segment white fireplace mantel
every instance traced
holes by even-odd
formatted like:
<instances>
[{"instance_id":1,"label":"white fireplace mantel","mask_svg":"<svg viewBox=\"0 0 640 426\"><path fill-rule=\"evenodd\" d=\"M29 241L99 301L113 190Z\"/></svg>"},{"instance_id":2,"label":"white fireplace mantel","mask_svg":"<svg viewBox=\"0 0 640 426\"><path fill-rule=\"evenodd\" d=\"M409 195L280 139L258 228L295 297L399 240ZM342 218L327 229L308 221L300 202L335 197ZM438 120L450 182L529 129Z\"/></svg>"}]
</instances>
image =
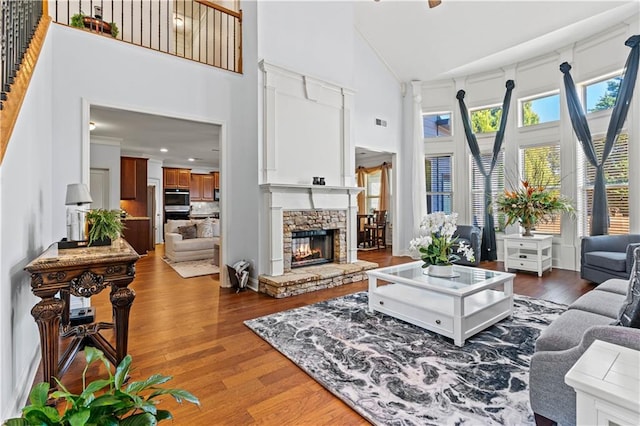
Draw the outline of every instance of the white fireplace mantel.
<instances>
[{"instance_id":1,"label":"white fireplace mantel","mask_svg":"<svg viewBox=\"0 0 640 426\"><path fill-rule=\"evenodd\" d=\"M357 195L365 188L357 187L269 183L260 185L268 211L267 225L269 242L267 257L268 261L266 274L273 276L278 276L284 274L283 245L283 211L288 210L345 210L347 214L347 263L357 262Z\"/></svg>"}]
</instances>

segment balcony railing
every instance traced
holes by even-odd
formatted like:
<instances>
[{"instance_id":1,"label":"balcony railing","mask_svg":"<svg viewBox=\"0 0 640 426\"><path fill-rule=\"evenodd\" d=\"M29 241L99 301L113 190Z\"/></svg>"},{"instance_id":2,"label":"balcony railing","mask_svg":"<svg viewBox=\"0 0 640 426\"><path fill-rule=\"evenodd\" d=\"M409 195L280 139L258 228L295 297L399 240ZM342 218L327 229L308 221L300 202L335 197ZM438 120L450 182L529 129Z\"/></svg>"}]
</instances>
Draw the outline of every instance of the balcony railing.
<instances>
[{"instance_id":1,"label":"balcony railing","mask_svg":"<svg viewBox=\"0 0 640 426\"><path fill-rule=\"evenodd\" d=\"M35 33L43 13L42 1L20 1L0 0L0 7L1 12L0 21L0 111L3 107L3 102L7 100L7 96L23 62L23 58Z\"/></svg>"},{"instance_id":2,"label":"balcony railing","mask_svg":"<svg viewBox=\"0 0 640 426\"><path fill-rule=\"evenodd\" d=\"M49 12L54 21L61 24L77 27L103 35L134 44L238 73L242 73L242 11L235 11L206 0L49 0Z\"/></svg>"}]
</instances>

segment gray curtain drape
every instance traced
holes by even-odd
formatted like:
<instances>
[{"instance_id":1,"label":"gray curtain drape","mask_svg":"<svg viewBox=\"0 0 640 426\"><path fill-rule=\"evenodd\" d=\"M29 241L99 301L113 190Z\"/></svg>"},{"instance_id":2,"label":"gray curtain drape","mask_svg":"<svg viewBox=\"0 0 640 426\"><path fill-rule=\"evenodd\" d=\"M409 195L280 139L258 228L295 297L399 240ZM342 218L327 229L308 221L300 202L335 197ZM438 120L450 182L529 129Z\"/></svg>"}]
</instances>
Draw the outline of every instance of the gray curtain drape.
<instances>
[{"instance_id":1,"label":"gray curtain drape","mask_svg":"<svg viewBox=\"0 0 640 426\"><path fill-rule=\"evenodd\" d=\"M477 140L471 127L469 114L464 102L465 90L458 90L456 97L459 102L460 109L468 145L480 172L484 177L484 221L481 250L481 260L497 260L496 240L494 220L491 207L492 199L492 181L491 176L497 161L502 146L509 108L512 90L515 86L513 79L506 82L506 91L502 106L502 113L499 128L496 134L493 149L493 153L490 167L486 170L482 162L481 155Z\"/></svg>"},{"instance_id":2,"label":"gray curtain drape","mask_svg":"<svg viewBox=\"0 0 640 426\"><path fill-rule=\"evenodd\" d=\"M608 235L609 215L607 201L604 171L604 165L618 137L627 115L630 105L637 76L640 57L640 35L635 35L626 40L625 45L630 47L631 51L625 65L619 90L613 109L608 128L601 160L597 158L590 131L584 110L579 98L572 78L570 74L571 67L566 61L559 66L563 75L569 113L574 131L590 164L596 168L590 235Z\"/></svg>"}]
</instances>

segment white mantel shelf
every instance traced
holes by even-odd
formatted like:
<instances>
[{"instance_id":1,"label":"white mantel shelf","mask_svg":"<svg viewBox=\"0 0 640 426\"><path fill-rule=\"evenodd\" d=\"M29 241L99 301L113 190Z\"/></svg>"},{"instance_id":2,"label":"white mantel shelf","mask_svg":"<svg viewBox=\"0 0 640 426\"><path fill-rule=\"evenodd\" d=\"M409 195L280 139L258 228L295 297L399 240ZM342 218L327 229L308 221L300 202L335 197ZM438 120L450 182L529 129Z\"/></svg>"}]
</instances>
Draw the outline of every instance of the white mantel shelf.
<instances>
[{"instance_id":1,"label":"white mantel shelf","mask_svg":"<svg viewBox=\"0 0 640 426\"><path fill-rule=\"evenodd\" d=\"M321 192L340 191L350 193L358 193L364 190L366 188L360 187L333 186L306 184L289 184L270 183L266 184L261 184L259 188L272 192L279 192L291 190L303 190L307 189L312 192L316 191Z\"/></svg>"}]
</instances>

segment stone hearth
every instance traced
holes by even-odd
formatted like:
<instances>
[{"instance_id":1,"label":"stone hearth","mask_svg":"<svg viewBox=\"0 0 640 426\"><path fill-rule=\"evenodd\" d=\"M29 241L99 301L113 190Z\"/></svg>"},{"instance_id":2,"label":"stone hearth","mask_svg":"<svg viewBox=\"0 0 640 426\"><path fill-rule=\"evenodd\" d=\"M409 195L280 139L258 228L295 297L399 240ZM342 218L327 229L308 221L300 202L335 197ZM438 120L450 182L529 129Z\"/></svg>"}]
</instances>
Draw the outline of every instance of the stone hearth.
<instances>
[{"instance_id":1,"label":"stone hearth","mask_svg":"<svg viewBox=\"0 0 640 426\"><path fill-rule=\"evenodd\" d=\"M354 263L347 263L339 264L335 263L298 268L279 276L260 275L259 280L259 291L276 298L283 298L333 287L360 281L367 279L366 271L377 268L378 264L365 261L357 261Z\"/></svg>"}]
</instances>

